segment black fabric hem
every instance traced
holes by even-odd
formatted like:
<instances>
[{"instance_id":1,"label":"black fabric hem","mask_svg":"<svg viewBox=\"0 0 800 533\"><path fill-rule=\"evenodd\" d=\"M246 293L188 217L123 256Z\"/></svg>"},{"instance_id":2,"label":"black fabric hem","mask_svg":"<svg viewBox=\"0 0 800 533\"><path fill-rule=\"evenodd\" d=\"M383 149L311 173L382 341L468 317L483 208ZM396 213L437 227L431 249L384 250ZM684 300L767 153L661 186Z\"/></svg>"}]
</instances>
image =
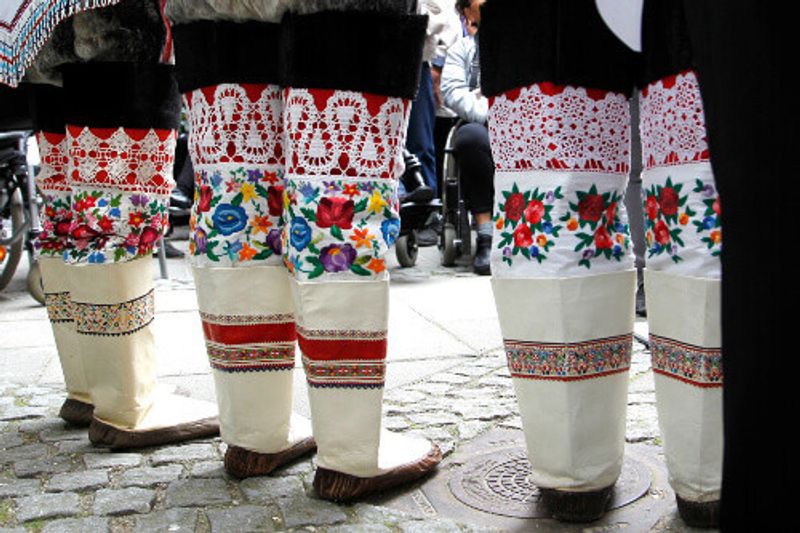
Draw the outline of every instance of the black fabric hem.
<instances>
[{"instance_id":1,"label":"black fabric hem","mask_svg":"<svg viewBox=\"0 0 800 533\"><path fill-rule=\"evenodd\" d=\"M31 84L26 86L29 96L29 108L34 130L50 132L64 132L66 123L64 111L64 102L63 89L57 86L41 84Z\"/></svg>"},{"instance_id":2,"label":"black fabric hem","mask_svg":"<svg viewBox=\"0 0 800 533\"><path fill-rule=\"evenodd\" d=\"M608 29L597 10L594 0L506 0L485 3L481 9L482 16L479 36L482 92L488 96L494 96L510 90L546 81L561 85L570 85L616 92L630 95L635 85L640 62L638 54L630 49Z\"/></svg>"},{"instance_id":3,"label":"black fabric hem","mask_svg":"<svg viewBox=\"0 0 800 533\"><path fill-rule=\"evenodd\" d=\"M638 83L641 88L649 84L662 78L695 68L691 44L682 0L647 0L644 4L642 23L642 37L643 59L642 73Z\"/></svg>"},{"instance_id":4,"label":"black fabric hem","mask_svg":"<svg viewBox=\"0 0 800 533\"><path fill-rule=\"evenodd\" d=\"M335 12L327 11L308 15L289 14L284 18L281 45L281 84L287 87L349 90L410 99L414 98L418 88L424 38L427 25L427 17L420 15L401 15L362 11Z\"/></svg>"},{"instance_id":5,"label":"black fabric hem","mask_svg":"<svg viewBox=\"0 0 800 533\"><path fill-rule=\"evenodd\" d=\"M112 62L69 63L63 67L64 89L64 100L70 103L65 114L66 123L79 126L172 129L178 129L180 114L180 98L172 66L152 63Z\"/></svg>"},{"instance_id":6,"label":"black fabric hem","mask_svg":"<svg viewBox=\"0 0 800 533\"><path fill-rule=\"evenodd\" d=\"M173 28L176 63L176 74L180 92L185 93L204 87L227 83L254 83L277 84L279 80L279 55L281 30L279 24L262 22L228 22L200 21L194 23L177 25Z\"/></svg>"}]
</instances>

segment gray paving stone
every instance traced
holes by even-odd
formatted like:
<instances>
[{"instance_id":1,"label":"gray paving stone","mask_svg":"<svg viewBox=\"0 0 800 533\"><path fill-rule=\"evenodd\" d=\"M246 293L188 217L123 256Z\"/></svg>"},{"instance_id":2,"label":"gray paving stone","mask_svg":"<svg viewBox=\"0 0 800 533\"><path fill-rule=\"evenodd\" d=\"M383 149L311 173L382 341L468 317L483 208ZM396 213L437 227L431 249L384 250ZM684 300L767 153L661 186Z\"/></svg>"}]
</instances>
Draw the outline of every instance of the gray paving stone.
<instances>
[{"instance_id":1,"label":"gray paving stone","mask_svg":"<svg viewBox=\"0 0 800 533\"><path fill-rule=\"evenodd\" d=\"M17 499L17 520L22 523L38 519L76 516L79 512L80 497L76 494L72 493L59 493L55 494L43 494L33 495Z\"/></svg>"},{"instance_id":2,"label":"gray paving stone","mask_svg":"<svg viewBox=\"0 0 800 533\"><path fill-rule=\"evenodd\" d=\"M486 430L490 426L486 422L470 420L472 421L467 421L458 423L457 426L459 439L462 441L470 440Z\"/></svg>"},{"instance_id":3,"label":"gray paving stone","mask_svg":"<svg viewBox=\"0 0 800 533\"><path fill-rule=\"evenodd\" d=\"M299 461L282 468L277 469L270 475L276 477L287 477L301 475L306 475L313 471L314 466L310 458L307 457L306 459Z\"/></svg>"},{"instance_id":4,"label":"gray paving stone","mask_svg":"<svg viewBox=\"0 0 800 533\"><path fill-rule=\"evenodd\" d=\"M91 453L83 456L84 462L88 468L92 469L101 468L107 468L121 466L137 466L141 464L143 458L142 454L136 453Z\"/></svg>"},{"instance_id":5,"label":"gray paving stone","mask_svg":"<svg viewBox=\"0 0 800 533\"><path fill-rule=\"evenodd\" d=\"M88 440L87 431L85 428L81 429L61 427L57 427L53 428L48 428L39 432L39 438L45 442L50 442L70 440Z\"/></svg>"},{"instance_id":6,"label":"gray paving stone","mask_svg":"<svg viewBox=\"0 0 800 533\"><path fill-rule=\"evenodd\" d=\"M23 527L12 528L8 528L0 527L0 533L28 533L27 529Z\"/></svg>"},{"instance_id":7,"label":"gray paving stone","mask_svg":"<svg viewBox=\"0 0 800 533\"><path fill-rule=\"evenodd\" d=\"M460 418L451 412L431 411L432 412L415 413L409 414L408 418L414 425L431 426L439 426L445 424L456 424Z\"/></svg>"},{"instance_id":8,"label":"gray paving stone","mask_svg":"<svg viewBox=\"0 0 800 533\"><path fill-rule=\"evenodd\" d=\"M192 477L207 478L224 478L226 475L222 461L202 461L192 465L190 474Z\"/></svg>"},{"instance_id":9,"label":"gray paving stone","mask_svg":"<svg viewBox=\"0 0 800 533\"><path fill-rule=\"evenodd\" d=\"M476 405L462 404L451 407L453 411L459 414L466 420L475 420L490 421L499 419L511 415L514 411L507 406L502 404L486 405Z\"/></svg>"},{"instance_id":10,"label":"gray paving stone","mask_svg":"<svg viewBox=\"0 0 800 533\"><path fill-rule=\"evenodd\" d=\"M160 483L167 483L178 479L181 475L183 471L183 466L174 464L157 467L141 467L132 469L125 471L122 475L120 484L124 487L132 486L147 487Z\"/></svg>"},{"instance_id":11,"label":"gray paving stone","mask_svg":"<svg viewBox=\"0 0 800 533\"><path fill-rule=\"evenodd\" d=\"M19 431L25 433L37 433L46 429L61 428L65 428L65 422L61 419L57 417L48 417L42 418L20 421L18 428Z\"/></svg>"},{"instance_id":12,"label":"gray paving stone","mask_svg":"<svg viewBox=\"0 0 800 533\"><path fill-rule=\"evenodd\" d=\"M411 425L408 420L404 417L400 416L389 416L383 418L382 425L383 428L389 430L403 430L407 428Z\"/></svg>"},{"instance_id":13,"label":"gray paving stone","mask_svg":"<svg viewBox=\"0 0 800 533\"><path fill-rule=\"evenodd\" d=\"M302 482L299 477L283 477L279 478L267 477L254 477L243 480L238 486L245 494L249 501L254 502L263 502L274 498L295 497L305 497L305 494Z\"/></svg>"},{"instance_id":14,"label":"gray paving stone","mask_svg":"<svg viewBox=\"0 0 800 533\"><path fill-rule=\"evenodd\" d=\"M150 457L150 463L155 466L167 463L186 461L217 459L218 457L213 445L209 443L196 443L186 445L164 448L157 451Z\"/></svg>"},{"instance_id":15,"label":"gray paving stone","mask_svg":"<svg viewBox=\"0 0 800 533\"><path fill-rule=\"evenodd\" d=\"M231 503L232 499L228 491L227 485L225 481L221 479L206 479L196 478L174 481L168 486L166 492L166 504L167 508L178 507L186 507L225 504Z\"/></svg>"},{"instance_id":16,"label":"gray paving stone","mask_svg":"<svg viewBox=\"0 0 800 533\"><path fill-rule=\"evenodd\" d=\"M428 396L422 393L422 392L404 389L387 392L385 396L387 401L395 402L403 404L416 403L425 400Z\"/></svg>"},{"instance_id":17,"label":"gray paving stone","mask_svg":"<svg viewBox=\"0 0 800 533\"><path fill-rule=\"evenodd\" d=\"M41 474L56 474L70 471L75 467L74 462L69 456L56 456L47 458L22 460L14 463L14 471L17 477L21 478L25 478L37 476Z\"/></svg>"},{"instance_id":18,"label":"gray paving stone","mask_svg":"<svg viewBox=\"0 0 800 533\"><path fill-rule=\"evenodd\" d=\"M6 450L15 447L23 445L25 443L25 439L17 432L8 433L0 434L0 450Z\"/></svg>"},{"instance_id":19,"label":"gray paving stone","mask_svg":"<svg viewBox=\"0 0 800 533\"><path fill-rule=\"evenodd\" d=\"M63 473L54 475L47 484L47 492L53 492L76 491L97 488L105 485L109 483L108 470L87 470L89 471Z\"/></svg>"},{"instance_id":20,"label":"gray paving stone","mask_svg":"<svg viewBox=\"0 0 800 533\"><path fill-rule=\"evenodd\" d=\"M305 497L285 497L278 499L278 505L283 516L284 520L284 525L288 528L296 527L305 525L320 526L331 525L346 521L348 517L340 506L326 501Z\"/></svg>"},{"instance_id":21,"label":"gray paving stone","mask_svg":"<svg viewBox=\"0 0 800 533\"><path fill-rule=\"evenodd\" d=\"M388 533L394 530L382 524L346 524L330 527L325 529L326 533Z\"/></svg>"},{"instance_id":22,"label":"gray paving stone","mask_svg":"<svg viewBox=\"0 0 800 533\"><path fill-rule=\"evenodd\" d=\"M372 523L389 524L393 525L403 521L413 520L414 516L395 509L368 504L361 503L354 505L354 509L359 523Z\"/></svg>"},{"instance_id":23,"label":"gray paving stone","mask_svg":"<svg viewBox=\"0 0 800 533\"><path fill-rule=\"evenodd\" d=\"M435 395L437 396L446 393L451 387L450 385L442 383L436 383L420 382L408 386L407 389L414 390L423 393L427 396L431 395Z\"/></svg>"},{"instance_id":24,"label":"gray paving stone","mask_svg":"<svg viewBox=\"0 0 800 533\"><path fill-rule=\"evenodd\" d=\"M399 528L402 533L461 533L462 529L454 522L447 520L418 520L416 521L410 521L399 524Z\"/></svg>"},{"instance_id":25,"label":"gray paving stone","mask_svg":"<svg viewBox=\"0 0 800 533\"><path fill-rule=\"evenodd\" d=\"M132 487L121 489L102 489L96 492L93 509L94 515L115 515L135 513L146 513L150 511L155 497L155 491L141 488Z\"/></svg>"},{"instance_id":26,"label":"gray paving stone","mask_svg":"<svg viewBox=\"0 0 800 533\"><path fill-rule=\"evenodd\" d=\"M194 533L196 525L198 513L196 509L175 508L148 514L150 515L136 517L133 532L138 533L167 532L171 533L175 532Z\"/></svg>"},{"instance_id":27,"label":"gray paving stone","mask_svg":"<svg viewBox=\"0 0 800 533\"><path fill-rule=\"evenodd\" d=\"M97 453L99 449L95 447L87 438L79 440L67 440L54 443L59 453L64 454L81 453L85 455Z\"/></svg>"},{"instance_id":28,"label":"gray paving stone","mask_svg":"<svg viewBox=\"0 0 800 533\"><path fill-rule=\"evenodd\" d=\"M48 408L43 407L8 405L10 406L0 407L0 420L6 421L19 420L43 417L47 414Z\"/></svg>"},{"instance_id":29,"label":"gray paving stone","mask_svg":"<svg viewBox=\"0 0 800 533\"><path fill-rule=\"evenodd\" d=\"M246 506L233 507L228 509L220 509L208 510L206 513L210 523L212 533L226 533L235 532L239 533L264 532L269 532L276 531L272 512L267 508L260 506Z\"/></svg>"},{"instance_id":30,"label":"gray paving stone","mask_svg":"<svg viewBox=\"0 0 800 533\"><path fill-rule=\"evenodd\" d=\"M34 385L24 385L16 390L16 396L39 396L53 393L53 389L46 388Z\"/></svg>"},{"instance_id":31,"label":"gray paving stone","mask_svg":"<svg viewBox=\"0 0 800 533\"><path fill-rule=\"evenodd\" d=\"M52 393L39 396L33 396L28 399L28 405L35 406L60 407L63 403L64 399L63 394Z\"/></svg>"},{"instance_id":32,"label":"gray paving stone","mask_svg":"<svg viewBox=\"0 0 800 533\"><path fill-rule=\"evenodd\" d=\"M41 483L39 480L29 479L2 479L0 482L0 498L28 496L38 492L41 487Z\"/></svg>"},{"instance_id":33,"label":"gray paving stone","mask_svg":"<svg viewBox=\"0 0 800 533\"><path fill-rule=\"evenodd\" d=\"M458 385L462 384L467 383L473 378L453 373L443 373L428 377L428 382L433 383L445 383Z\"/></svg>"},{"instance_id":34,"label":"gray paving stone","mask_svg":"<svg viewBox=\"0 0 800 533\"><path fill-rule=\"evenodd\" d=\"M47 445L39 443L33 443L14 447L8 450L4 451L0 459L3 462L7 463L30 459L39 459L44 457L50 452L50 447Z\"/></svg>"},{"instance_id":35,"label":"gray paving stone","mask_svg":"<svg viewBox=\"0 0 800 533\"><path fill-rule=\"evenodd\" d=\"M101 532L108 531L108 519L99 517L85 517L83 518L72 518L52 521L45 524L42 529L42 533L72 533Z\"/></svg>"},{"instance_id":36,"label":"gray paving stone","mask_svg":"<svg viewBox=\"0 0 800 533\"><path fill-rule=\"evenodd\" d=\"M658 426L656 406L653 404L638 404L627 406L626 435L626 441L631 442L638 442L655 439L660 437L660 431Z\"/></svg>"}]
</instances>

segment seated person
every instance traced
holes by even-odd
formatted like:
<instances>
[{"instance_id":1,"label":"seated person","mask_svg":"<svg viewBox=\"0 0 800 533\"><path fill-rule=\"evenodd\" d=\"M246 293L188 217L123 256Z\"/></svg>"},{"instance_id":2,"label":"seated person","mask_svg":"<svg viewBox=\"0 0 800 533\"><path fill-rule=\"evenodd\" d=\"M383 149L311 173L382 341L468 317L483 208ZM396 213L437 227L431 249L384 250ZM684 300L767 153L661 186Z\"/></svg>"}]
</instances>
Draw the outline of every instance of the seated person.
<instances>
[{"instance_id":1,"label":"seated person","mask_svg":"<svg viewBox=\"0 0 800 533\"><path fill-rule=\"evenodd\" d=\"M456 9L464 20L467 34L449 48L441 77L441 89L446 106L453 110L465 122L455 134L455 148L464 199L473 216L477 229L477 246L473 263L473 270L480 275L489 275L493 225L491 220L494 196L493 180L494 176L494 167L486 124L488 101L480 92L479 81L480 76L478 44L476 37L480 16L480 7L486 0L456 0Z\"/></svg>"}]
</instances>

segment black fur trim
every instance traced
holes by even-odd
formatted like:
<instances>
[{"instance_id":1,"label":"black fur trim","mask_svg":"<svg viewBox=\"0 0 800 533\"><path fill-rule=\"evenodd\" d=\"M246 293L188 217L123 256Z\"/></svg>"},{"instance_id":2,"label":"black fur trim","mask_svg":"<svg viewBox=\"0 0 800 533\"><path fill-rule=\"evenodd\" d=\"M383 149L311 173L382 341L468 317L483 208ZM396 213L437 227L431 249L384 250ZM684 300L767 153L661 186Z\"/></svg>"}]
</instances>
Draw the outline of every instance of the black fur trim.
<instances>
[{"instance_id":1,"label":"black fur trim","mask_svg":"<svg viewBox=\"0 0 800 533\"><path fill-rule=\"evenodd\" d=\"M642 43L644 63L640 85L645 86L652 82L673 74L694 68L692 50L683 5L683 0L647 0L644 4L642 27Z\"/></svg>"},{"instance_id":2,"label":"black fur trim","mask_svg":"<svg viewBox=\"0 0 800 533\"><path fill-rule=\"evenodd\" d=\"M593 0L490 0L481 8L481 22L479 31L482 92L489 97L509 90L547 81L561 85L571 85L630 94L636 81L640 58L612 33L604 23Z\"/></svg>"},{"instance_id":3,"label":"black fur trim","mask_svg":"<svg viewBox=\"0 0 800 533\"><path fill-rule=\"evenodd\" d=\"M281 80L283 85L289 87L349 90L413 99L418 87L423 44L428 17L419 15L401 15L361 11L338 12L328 11L307 15L287 15L283 22Z\"/></svg>"},{"instance_id":4,"label":"black fur trim","mask_svg":"<svg viewBox=\"0 0 800 533\"><path fill-rule=\"evenodd\" d=\"M172 66L152 63L110 62L71 63L63 67L64 96L69 105L66 114L67 123L80 126L173 129L178 128L180 113L180 98Z\"/></svg>"},{"instance_id":5,"label":"black fur trim","mask_svg":"<svg viewBox=\"0 0 800 533\"><path fill-rule=\"evenodd\" d=\"M176 25L173 29L176 60L176 73L181 94L200 88L225 83L268 83L277 84L279 71L278 65L280 36L280 24L257 22L226 22L200 21L195 23Z\"/></svg>"},{"instance_id":6,"label":"black fur trim","mask_svg":"<svg viewBox=\"0 0 800 533\"><path fill-rule=\"evenodd\" d=\"M34 129L49 132L64 132L66 123L65 119L64 110L63 89L57 86L41 84L28 84L30 111Z\"/></svg>"}]
</instances>

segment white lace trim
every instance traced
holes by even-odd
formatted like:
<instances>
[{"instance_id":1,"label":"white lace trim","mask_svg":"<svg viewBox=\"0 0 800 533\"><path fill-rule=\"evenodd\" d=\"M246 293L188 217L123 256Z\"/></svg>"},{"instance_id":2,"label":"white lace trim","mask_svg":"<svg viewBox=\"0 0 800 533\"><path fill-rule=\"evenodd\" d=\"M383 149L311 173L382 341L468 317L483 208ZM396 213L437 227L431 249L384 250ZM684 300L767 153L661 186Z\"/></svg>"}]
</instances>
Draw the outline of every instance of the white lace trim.
<instances>
[{"instance_id":1,"label":"white lace trim","mask_svg":"<svg viewBox=\"0 0 800 533\"><path fill-rule=\"evenodd\" d=\"M521 88L517 97L507 92L491 101L488 122L494 160L497 170L564 170L627 174L629 170L630 148L630 123L628 102L623 94L605 92L597 96L581 87L558 87L548 83L543 83Z\"/></svg>"},{"instance_id":2,"label":"white lace trim","mask_svg":"<svg viewBox=\"0 0 800 533\"><path fill-rule=\"evenodd\" d=\"M640 123L644 168L690 163L708 160L708 149L703 106L697 78L693 70L688 72L665 78L649 84L640 97L641 118Z\"/></svg>"},{"instance_id":3,"label":"white lace trim","mask_svg":"<svg viewBox=\"0 0 800 533\"><path fill-rule=\"evenodd\" d=\"M68 143L65 133L59 134L55 133L38 131L36 135L41 162L39 172L35 179L36 184L44 192L60 191L69 191L66 175L69 161L68 152ZM48 136L54 140L60 139L56 142L50 142Z\"/></svg>"},{"instance_id":4,"label":"white lace trim","mask_svg":"<svg viewBox=\"0 0 800 533\"><path fill-rule=\"evenodd\" d=\"M69 151L69 167L68 182L70 186L81 185L97 188L110 189L134 193L147 193L168 196L174 185L172 174L176 141L176 131L149 129L144 135L139 134L144 130L127 130L119 127L109 135L104 134L109 130L69 126L67 132Z\"/></svg>"},{"instance_id":5,"label":"white lace trim","mask_svg":"<svg viewBox=\"0 0 800 533\"><path fill-rule=\"evenodd\" d=\"M407 118L410 107L408 101L398 98L364 94L351 91L322 91L290 88L286 93L284 121L287 134L287 172L290 176L307 175L321 175L343 177L396 178L403 170L402 148L405 144ZM329 93L326 101L320 101Z\"/></svg>"},{"instance_id":6,"label":"white lace trim","mask_svg":"<svg viewBox=\"0 0 800 533\"><path fill-rule=\"evenodd\" d=\"M186 97L191 131L190 146L194 164L215 164L229 162L239 162L257 165L283 165L282 147L283 141L281 116L282 108L280 88L275 85L267 85L259 91L256 98L252 99L245 87L238 84L221 84L214 87L211 95L208 90L197 89Z\"/></svg>"}]
</instances>

